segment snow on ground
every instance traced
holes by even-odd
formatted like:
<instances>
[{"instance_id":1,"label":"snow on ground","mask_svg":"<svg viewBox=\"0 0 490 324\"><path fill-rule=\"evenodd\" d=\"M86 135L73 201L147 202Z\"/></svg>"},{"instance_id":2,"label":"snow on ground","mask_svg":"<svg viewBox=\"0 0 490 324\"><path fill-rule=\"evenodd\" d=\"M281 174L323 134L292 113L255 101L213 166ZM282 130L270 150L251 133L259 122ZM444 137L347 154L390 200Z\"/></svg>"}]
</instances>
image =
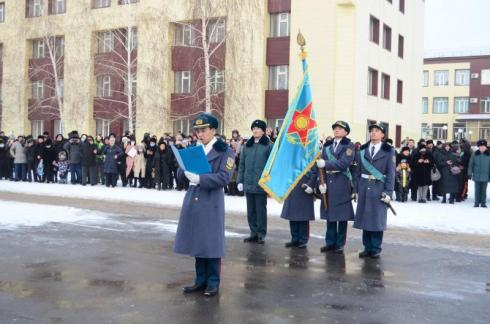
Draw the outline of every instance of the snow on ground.
<instances>
[{"instance_id":1,"label":"snow on ground","mask_svg":"<svg viewBox=\"0 0 490 324\"><path fill-rule=\"evenodd\" d=\"M469 199L465 202L452 205L438 202L429 202L425 204L420 204L415 202L401 203L394 202L393 205L397 212L398 216L394 216L389 212L388 222L389 226L453 233L461 233L490 235L490 209L478 208L473 208L473 182L469 183ZM102 186L90 186L30 183L0 181L0 192L7 192L34 195L63 197L136 203L175 208L180 208L185 192L173 191L161 191L123 187L109 188ZM47 206L37 209L31 209L31 213L20 212L15 205L6 205L6 202L1 202L0 226L6 215L12 216L18 214L24 225L29 222L36 223L37 214L52 215L50 222L59 217L61 212L65 213L69 210L68 216L74 223L81 219L85 221L91 217L98 218L101 214L74 208ZM226 196L225 204L227 212L240 213L246 213L246 203L244 197L234 197ZM279 217L283 206L270 198L268 204L268 216ZM319 201L316 201L316 218L319 219ZM3 206L10 206L10 210L6 210ZM490 198L490 186L487 194Z\"/></svg>"}]
</instances>

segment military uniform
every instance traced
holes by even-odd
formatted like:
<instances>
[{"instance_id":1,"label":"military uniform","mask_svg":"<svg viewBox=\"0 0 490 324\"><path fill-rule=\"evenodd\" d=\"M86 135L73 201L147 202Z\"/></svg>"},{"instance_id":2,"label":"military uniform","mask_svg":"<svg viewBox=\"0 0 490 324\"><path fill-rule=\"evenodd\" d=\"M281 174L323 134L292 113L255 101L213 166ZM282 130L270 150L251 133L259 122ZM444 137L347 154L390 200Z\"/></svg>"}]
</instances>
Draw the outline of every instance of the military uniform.
<instances>
[{"instance_id":1,"label":"military uniform","mask_svg":"<svg viewBox=\"0 0 490 324\"><path fill-rule=\"evenodd\" d=\"M182 180L186 177L192 182L185 195L181 211L175 241L174 252L196 257L195 267L196 275L194 286L184 288L185 293L202 290L217 292L220 282L220 276L221 258L225 256L224 188L228 183L234 168L234 154L227 144L221 140L215 138L208 144L213 146L207 154L207 158L211 168L211 173L190 176L179 168L176 175ZM200 125L211 125L211 128L217 128L217 121L212 115L201 114L194 123L195 128ZM199 184L192 183L196 176Z\"/></svg>"},{"instance_id":2,"label":"military uniform","mask_svg":"<svg viewBox=\"0 0 490 324\"><path fill-rule=\"evenodd\" d=\"M381 200L384 194L390 198L386 198L389 202L394 190L395 180L395 170L396 158L394 149L388 144L384 142L380 142L378 147L369 142L362 146L357 154L358 166L356 173L356 191L358 194L358 203L355 217L354 228L363 229L363 239L364 251L359 254L360 257L380 257L383 234L387 226L387 203ZM384 127L379 124L370 125L370 130L374 127L381 129L384 134ZM374 157L372 154L374 149Z\"/></svg>"},{"instance_id":3,"label":"military uniform","mask_svg":"<svg viewBox=\"0 0 490 324\"><path fill-rule=\"evenodd\" d=\"M352 196L353 190L352 175L350 169L355 157L355 148L353 143L346 137L340 139L336 139L326 142L322 151L322 158L325 162L324 167L320 169L324 174L327 187L328 201L327 199L328 207L326 210L322 199L320 213L321 219L327 220L326 242L326 246L321 249L322 252L334 250L338 253L342 253L345 245L347 233L348 221L354 221L354 212L352 204ZM347 122L339 121L332 125L332 129L338 126L343 127L349 134L350 128Z\"/></svg>"}]
</instances>

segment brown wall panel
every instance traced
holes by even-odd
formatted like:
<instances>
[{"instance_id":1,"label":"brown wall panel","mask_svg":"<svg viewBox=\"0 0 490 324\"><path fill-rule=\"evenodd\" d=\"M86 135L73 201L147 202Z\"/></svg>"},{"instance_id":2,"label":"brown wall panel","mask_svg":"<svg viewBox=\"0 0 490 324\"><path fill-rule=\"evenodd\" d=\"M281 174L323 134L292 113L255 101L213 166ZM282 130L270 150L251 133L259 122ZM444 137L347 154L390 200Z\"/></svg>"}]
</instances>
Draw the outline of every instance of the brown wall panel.
<instances>
[{"instance_id":1,"label":"brown wall panel","mask_svg":"<svg viewBox=\"0 0 490 324\"><path fill-rule=\"evenodd\" d=\"M267 119L284 118L287 112L288 106L289 90L266 90L265 95L265 115Z\"/></svg>"}]
</instances>

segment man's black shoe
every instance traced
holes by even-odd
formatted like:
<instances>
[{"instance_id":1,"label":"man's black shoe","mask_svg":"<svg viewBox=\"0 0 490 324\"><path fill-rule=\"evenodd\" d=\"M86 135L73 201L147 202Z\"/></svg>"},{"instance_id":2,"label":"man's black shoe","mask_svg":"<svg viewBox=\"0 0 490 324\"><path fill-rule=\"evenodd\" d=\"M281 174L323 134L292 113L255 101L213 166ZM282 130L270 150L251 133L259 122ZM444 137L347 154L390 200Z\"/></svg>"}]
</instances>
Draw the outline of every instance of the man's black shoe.
<instances>
[{"instance_id":1,"label":"man's black shoe","mask_svg":"<svg viewBox=\"0 0 490 324\"><path fill-rule=\"evenodd\" d=\"M300 243L296 246L298 247L296 248L303 249L307 248L307 243Z\"/></svg>"},{"instance_id":2,"label":"man's black shoe","mask_svg":"<svg viewBox=\"0 0 490 324\"><path fill-rule=\"evenodd\" d=\"M370 257L373 259L379 259L381 254L382 253L377 252L379 253L374 253L370 254Z\"/></svg>"},{"instance_id":3,"label":"man's black shoe","mask_svg":"<svg viewBox=\"0 0 490 324\"><path fill-rule=\"evenodd\" d=\"M251 243L259 241L258 240L258 238L257 237L253 237L251 236L246 238L242 241L246 243Z\"/></svg>"},{"instance_id":4,"label":"man's black shoe","mask_svg":"<svg viewBox=\"0 0 490 324\"><path fill-rule=\"evenodd\" d=\"M183 292L187 294L188 293L192 293L202 291L206 289L206 285L204 284L200 285L188 286L183 288Z\"/></svg>"},{"instance_id":5,"label":"man's black shoe","mask_svg":"<svg viewBox=\"0 0 490 324\"><path fill-rule=\"evenodd\" d=\"M487 205L485 204L481 204L482 209L483 208L487 208Z\"/></svg>"},{"instance_id":6,"label":"man's black shoe","mask_svg":"<svg viewBox=\"0 0 490 324\"><path fill-rule=\"evenodd\" d=\"M337 254L343 254L344 252L344 248L337 248L335 251L334 249L334 253Z\"/></svg>"},{"instance_id":7,"label":"man's black shoe","mask_svg":"<svg viewBox=\"0 0 490 324\"><path fill-rule=\"evenodd\" d=\"M474 204L473 208L474 207L476 208L479 207L479 204Z\"/></svg>"},{"instance_id":8,"label":"man's black shoe","mask_svg":"<svg viewBox=\"0 0 490 324\"><path fill-rule=\"evenodd\" d=\"M370 253L367 251L365 250L359 253L359 258L365 258L370 256Z\"/></svg>"},{"instance_id":9,"label":"man's black shoe","mask_svg":"<svg viewBox=\"0 0 490 324\"><path fill-rule=\"evenodd\" d=\"M262 238L258 238L260 239L257 239L256 243L257 241L257 244L264 244L265 242L266 241Z\"/></svg>"},{"instance_id":10,"label":"man's black shoe","mask_svg":"<svg viewBox=\"0 0 490 324\"><path fill-rule=\"evenodd\" d=\"M299 244L296 242L287 242L286 244L285 242L285 246L286 248L297 247Z\"/></svg>"},{"instance_id":11,"label":"man's black shoe","mask_svg":"<svg viewBox=\"0 0 490 324\"><path fill-rule=\"evenodd\" d=\"M322 248L321 246L320 252L323 253L324 253L335 250L335 246L323 246Z\"/></svg>"},{"instance_id":12,"label":"man's black shoe","mask_svg":"<svg viewBox=\"0 0 490 324\"><path fill-rule=\"evenodd\" d=\"M204 296L209 297L211 297L217 295L219 292L219 288L217 287L214 287L210 288L206 288L204 292Z\"/></svg>"}]
</instances>

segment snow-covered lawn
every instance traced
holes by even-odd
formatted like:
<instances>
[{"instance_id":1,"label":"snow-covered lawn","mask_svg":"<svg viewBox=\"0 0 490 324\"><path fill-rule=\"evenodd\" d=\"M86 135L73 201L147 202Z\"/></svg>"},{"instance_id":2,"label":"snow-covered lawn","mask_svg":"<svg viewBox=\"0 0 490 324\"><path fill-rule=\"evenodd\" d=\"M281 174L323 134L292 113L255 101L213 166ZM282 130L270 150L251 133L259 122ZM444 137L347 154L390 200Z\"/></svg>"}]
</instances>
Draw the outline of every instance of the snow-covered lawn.
<instances>
[{"instance_id":1,"label":"snow-covered lawn","mask_svg":"<svg viewBox=\"0 0 490 324\"><path fill-rule=\"evenodd\" d=\"M452 205L438 202L430 202L423 204L413 202L403 203L393 203L398 215L394 217L389 211L388 226L447 232L490 235L490 209L478 208L473 208L473 182L469 183L470 188L469 199L465 202ZM107 188L103 186L90 186L29 183L23 183L7 181L0 181L0 192L8 192L33 195L64 197L97 200L104 200L120 202L130 202L142 204L150 204L163 207L180 208L185 192L176 191L160 191L143 189L118 187L114 188ZM225 204L227 212L240 213L246 213L246 203L244 197L233 197L227 196ZM51 213L55 218L60 209L67 211L66 207L51 206L33 210L33 214L24 214L27 218L31 217L35 221L34 214L39 213ZM282 205L269 198L268 205L268 216L279 217ZM15 205L10 206L10 213L6 208L6 202L0 202L0 220L15 211ZM74 218L81 217L87 220L87 214L79 215L75 212L70 214ZM319 201L317 201L316 211L318 220ZM94 217L101 216L95 213ZM490 197L490 186L488 192Z\"/></svg>"}]
</instances>

